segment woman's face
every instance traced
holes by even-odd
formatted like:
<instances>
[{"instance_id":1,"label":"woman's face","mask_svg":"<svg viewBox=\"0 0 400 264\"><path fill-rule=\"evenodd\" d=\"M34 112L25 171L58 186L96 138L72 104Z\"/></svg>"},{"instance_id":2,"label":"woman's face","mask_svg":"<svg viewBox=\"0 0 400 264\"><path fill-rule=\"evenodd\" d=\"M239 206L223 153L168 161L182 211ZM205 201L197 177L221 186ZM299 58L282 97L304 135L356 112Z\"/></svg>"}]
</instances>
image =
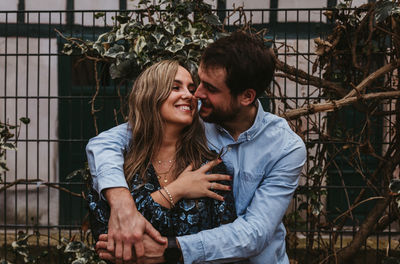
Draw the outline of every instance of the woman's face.
<instances>
[{"instance_id":1,"label":"woman's face","mask_svg":"<svg viewBox=\"0 0 400 264\"><path fill-rule=\"evenodd\" d=\"M177 73L175 77L172 90L169 96L163 103L160 110L161 111L161 115L166 125L171 125L185 127L189 125L193 122L194 115L197 109L197 101L193 95L196 89L195 85L189 72L183 67L179 66Z\"/></svg>"}]
</instances>

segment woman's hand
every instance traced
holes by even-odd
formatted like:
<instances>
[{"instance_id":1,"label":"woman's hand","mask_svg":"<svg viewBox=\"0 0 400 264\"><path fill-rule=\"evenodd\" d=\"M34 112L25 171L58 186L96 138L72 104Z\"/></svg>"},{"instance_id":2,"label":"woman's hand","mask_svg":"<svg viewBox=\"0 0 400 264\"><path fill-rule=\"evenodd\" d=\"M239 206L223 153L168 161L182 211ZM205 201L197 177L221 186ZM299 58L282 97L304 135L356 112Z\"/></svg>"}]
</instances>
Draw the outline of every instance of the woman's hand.
<instances>
[{"instance_id":1,"label":"woman's hand","mask_svg":"<svg viewBox=\"0 0 400 264\"><path fill-rule=\"evenodd\" d=\"M224 197L216 193L212 190L216 190L231 191L231 186L224 185L216 182L216 181L229 180L233 179L231 176L222 174L205 174L209 171L215 166L223 161L216 159L204 165L198 169L193 171L192 165L189 165L178 177L178 178L167 186L166 187L173 197L175 203L179 200L183 198L187 198L191 199L203 197L209 197L218 200L223 201Z\"/></svg>"}]
</instances>

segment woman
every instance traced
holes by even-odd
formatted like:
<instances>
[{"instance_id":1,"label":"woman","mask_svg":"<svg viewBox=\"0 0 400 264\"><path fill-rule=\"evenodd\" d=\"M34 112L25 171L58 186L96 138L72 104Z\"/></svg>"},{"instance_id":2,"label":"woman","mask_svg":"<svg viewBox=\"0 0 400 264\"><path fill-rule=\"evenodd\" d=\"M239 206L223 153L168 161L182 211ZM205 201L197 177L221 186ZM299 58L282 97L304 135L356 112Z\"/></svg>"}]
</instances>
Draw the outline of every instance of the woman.
<instances>
[{"instance_id":1,"label":"woman","mask_svg":"<svg viewBox=\"0 0 400 264\"><path fill-rule=\"evenodd\" d=\"M132 131L132 138L129 149L125 155L124 171L138 210L142 213L151 224L164 236L178 236L196 233L202 230L212 228L225 223L233 221L236 217L230 181L216 183L215 180L229 179L229 176L216 174L211 177L199 179L186 174L178 177L185 169L196 169L206 162L214 159L218 156L208 149L203 127L197 113L197 101L193 95L196 88L189 72L176 61L167 60L156 63L144 71L136 80L129 97L129 126ZM107 229L110 210L109 206L104 200L100 199L95 191L91 190L88 195L92 233L97 241L99 234L107 233ZM226 174L224 164L220 163L211 173Z\"/></svg>"}]
</instances>

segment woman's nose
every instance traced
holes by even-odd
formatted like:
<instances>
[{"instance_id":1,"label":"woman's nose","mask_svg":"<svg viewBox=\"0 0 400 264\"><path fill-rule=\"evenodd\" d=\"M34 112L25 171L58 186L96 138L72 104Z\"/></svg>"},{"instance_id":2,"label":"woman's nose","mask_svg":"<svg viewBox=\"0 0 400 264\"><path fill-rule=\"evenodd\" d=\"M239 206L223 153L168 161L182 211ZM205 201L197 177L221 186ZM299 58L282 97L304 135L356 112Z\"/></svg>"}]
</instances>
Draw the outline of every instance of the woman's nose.
<instances>
[{"instance_id":1,"label":"woman's nose","mask_svg":"<svg viewBox=\"0 0 400 264\"><path fill-rule=\"evenodd\" d=\"M182 95L182 98L185 99L191 99L193 96L193 94L187 89L186 88Z\"/></svg>"}]
</instances>

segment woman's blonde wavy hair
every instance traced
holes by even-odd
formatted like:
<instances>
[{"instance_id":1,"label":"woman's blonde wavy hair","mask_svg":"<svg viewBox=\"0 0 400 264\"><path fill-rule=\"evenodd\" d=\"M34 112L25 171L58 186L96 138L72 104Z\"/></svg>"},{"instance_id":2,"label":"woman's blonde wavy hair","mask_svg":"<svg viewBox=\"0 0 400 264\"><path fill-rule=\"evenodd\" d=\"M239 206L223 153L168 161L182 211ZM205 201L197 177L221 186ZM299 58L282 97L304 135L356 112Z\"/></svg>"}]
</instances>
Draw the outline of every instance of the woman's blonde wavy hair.
<instances>
[{"instance_id":1,"label":"woman's blonde wavy hair","mask_svg":"<svg viewBox=\"0 0 400 264\"><path fill-rule=\"evenodd\" d=\"M171 93L176 74L180 65L178 61L170 60L164 60L154 64L142 72L135 82L129 96L129 113L128 118L129 126L132 132L132 137L129 149L125 154L124 169L127 181L130 185L134 175L138 173L142 180L146 181L146 171L149 167L151 162L158 151L162 142L163 134L163 120L160 113L161 106ZM203 125L201 124L196 108L196 112L192 124L184 129L176 147L175 164L173 174L176 178L189 164L193 164L194 168L198 168L206 158L208 160L214 159L216 155L208 149Z\"/></svg>"}]
</instances>

